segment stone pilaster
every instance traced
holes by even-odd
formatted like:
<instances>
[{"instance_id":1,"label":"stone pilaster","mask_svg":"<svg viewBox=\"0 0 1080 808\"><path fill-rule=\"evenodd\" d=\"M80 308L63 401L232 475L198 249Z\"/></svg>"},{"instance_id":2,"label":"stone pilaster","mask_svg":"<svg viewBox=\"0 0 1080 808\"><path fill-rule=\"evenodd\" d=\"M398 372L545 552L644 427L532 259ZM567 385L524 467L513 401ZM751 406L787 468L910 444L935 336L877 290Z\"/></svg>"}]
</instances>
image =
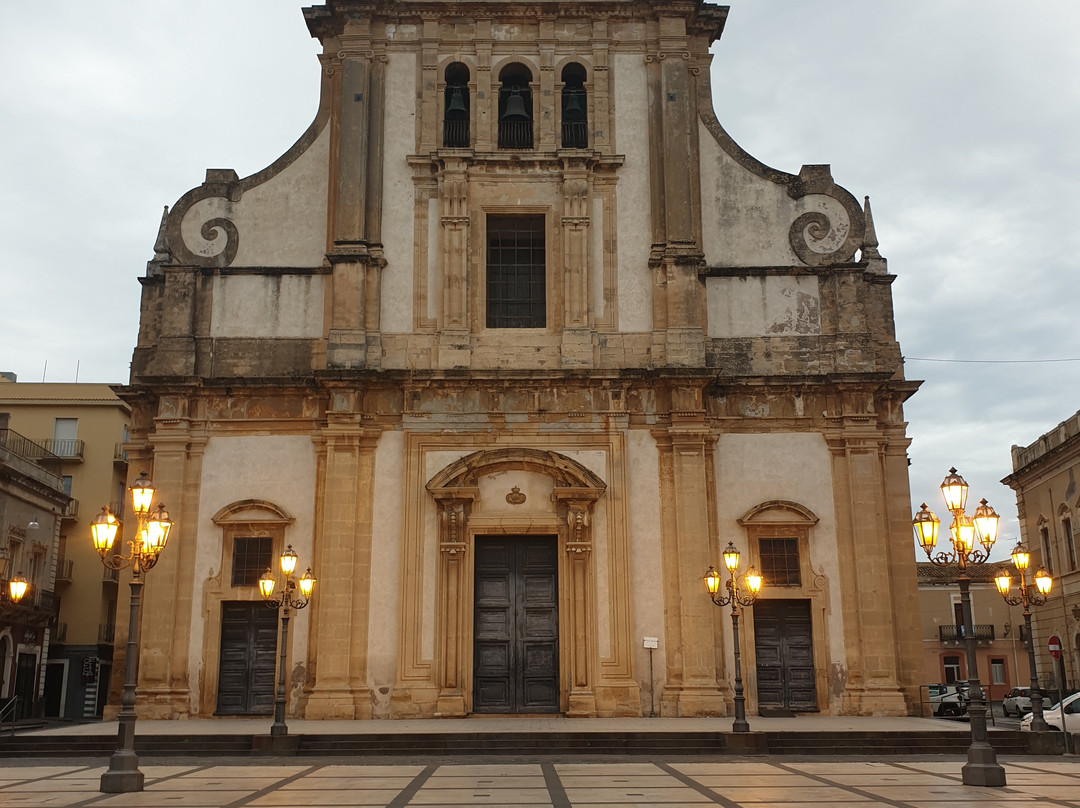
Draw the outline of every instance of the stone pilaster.
<instances>
[{"instance_id":1,"label":"stone pilaster","mask_svg":"<svg viewBox=\"0 0 1080 808\"><path fill-rule=\"evenodd\" d=\"M860 390L846 390L840 396L842 412L833 416L836 429L827 437L832 457L842 600L842 618L848 674L843 696L845 712L870 715L904 715L908 712L898 676L896 655L897 637L893 614L890 525L882 505L886 489L884 474L884 446L873 410L873 392Z\"/></svg>"},{"instance_id":2,"label":"stone pilaster","mask_svg":"<svg viewBox=\"0 0 1080 808\"><path fill-rule=\"evenodd\" d=\"M565 544L567 556L568 590L566 601L571 611L569 623L572 629L572 638L559 644L570 656L566 669L569 673L567 715L573 717L596 716L595 678L593 653L596 629L591 607L594 574L592 564L592 542L590 512L593 501L566 499L568 531ZM556 496L565 497L567 492L561 492Z\"/></svg>"},{"instance_id":3,"label":"stone pilaster","mask_svg":"<svg viewBox=\"0 0 1080 808\"><path fill-rule=\"evenodd\" d=\"M469 332L468 287L468 261L470 230L470 221L468 205L468 163L463 159L446 158L441 174L440 191L443 214L441 218L442 238L442 267L443 285L439 326L439 367L446 369L469 366L471 359Z\"/></svg>"},{"instance_id":4,"label":"stone pilaster","mask_svg":"<svg viewBox=\"0 0 1080 808\"><path fill-rule=\"evenodd\" d=\"M704 422L700 388L687 386L672 392L671 427L659 436L660 461L661 533L665 603L679 604L679 609L668 609L666 617L666 647L667 681L661 699L661 714L671 716L725 715L727 708L717 663L714 626L716 608L705 594L701 580L712 560L709 512L711 503L708 441L712 440Z\"/></svg>"},{"instance_id":5,"label":"stone pilaster","mask_svg":"<svg viewBox=\"0 0 1080 808\"><path fill-rule=\"evenodd\" d=\"M316 438L321 454L316 509L318 517L315 541L315 572L320 589L312 604L312 624L318 635L312 642L315 649L315 682L306 704L305 717L321 719L371 718L371 703L367 672L368 632L371 605L370 594L372 523L371 483L375 472L375 450L379 434L378 430L367 430L356 423L350 415L343 413L339 419L333 418L327 428Z\"/></svg>"},{"instance_id":6,"label":"stone pilaster","mask_svg":"<svg viewBox=\"0 0 1080 808\"><path fill-rule=\"evenodd\" d=\"M438 696L435 717L461 717L466 715L465 694L465 681L469 631L468 617L471 612L468 594L471 590L468 578L471 568L468 562L469 545L466 539L467 518L472 499L447 493L444 498L436 497L439 508L439 551L438 588L440 603L436 618Z\"/></svg>"}]
</instances>

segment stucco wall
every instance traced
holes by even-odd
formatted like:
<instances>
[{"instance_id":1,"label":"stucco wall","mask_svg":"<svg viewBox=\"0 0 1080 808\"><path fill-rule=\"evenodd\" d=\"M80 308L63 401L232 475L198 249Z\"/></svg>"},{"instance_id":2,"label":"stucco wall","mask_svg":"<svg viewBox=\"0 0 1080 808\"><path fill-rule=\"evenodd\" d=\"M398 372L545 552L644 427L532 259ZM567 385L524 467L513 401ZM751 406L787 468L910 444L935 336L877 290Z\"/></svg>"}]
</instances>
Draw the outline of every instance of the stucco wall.
<instances>
[{"instance_id":1,"label":"stucco wall","mask_svg":"<svg viewBox=\"0 0 1080 808\"><path fill-rule=\"evenodd\" d=\"M387 266L382 272L381 330L390 333L407 333L413 331L413 295L414 275L413 266L414 208L412 201L415 195L412 173L406 158L415 148L416 87L416 54L391 52L388 56L385 97L387 113L384 136L384 198L394 200L394 204L384 205L382 209L382 238Z\"/></svg>"},{"instance_id":2,"label":"stucco wall","mask_svg":"<svg viewBox=\"0 0 1080 808\"><path fill-rule=\"evenodd\" d=\"M212 197L196 202L187 212L181 225L184 242L195 254L211 256L221 253L227 239L220 233L216 239L208 241L199 233L203 223L220 216L232 220L239 232L237 253L232 263L233 267L316 267L322 265L326 248L327 180L329 157L329 127L327 127L307 150L292 163L270 179L250 189L235 203L221 197Z\"/></svg>"},{"instance_id":3,"label":"stucco wall","mask_svg":"<svg viewBox=\"0 0 1080 808\"><path fill-rule=\"evenodd\" d=\"M718 524L721 541L733 540L745 553L744 531L737 520L753 506L772 500L792 501L810 509L820 520L810 531L810 562L813 569L822 572L829 581L830 616L828 657L834 665L846 665L846 654L843 640L839 564L835 539L836 527L833 500L833 484L830 455L823 436L817 433L772 433L768 434L722 434L717 442L716 461L718 501Z\"/></svg>"},{"instance_id":4,"label":"stucco wall","mask_svg":"<svg viewBox=\"0 0 1080 808\"><path fill-rule=\"evenodd\" d=\"M642 125L643 110L648 108L646 66L640 54L615 53L612 75L614 85L616 130L615 135L616 150L627 158L619 173L617 192L617 248L618 252L617 288L619 304L618 330L623 332L648 331L652 329L652 301L651 278L648 263L652 235L649 170L648 129Z\"/></svg>"},{"instance_id":5,"label":"stucco wall","mask_svg":"<svg viewBox=\"0 0 1080 808\"><path fill-rule=\"evenodd\" d=\"M207 621L220 621L220 614L203 615L204 598L208 580L220 574L222 567L222 531L211 518L228 504L247 499L259 499L273 503L295 516L295 522L286 529L285 541L292 544L299 557L298 570L302 570L314 562L312 542L314 531L312 508L316 470L315 448L309 436L252 436L214 437L207 443L203 458L198 521L195 526L181 526L180 541L195 542L195 551L188 680L191 688L191 702L196 711L200 700L199 683ZM290 629L290 658L294 666L306 660L309 632L309 609L295 612ZM216 689L216 682L207 684Z\"/></svg>"},{"instance_id":6,"label":"stucco wall","mask_svg":"<svg viewBox=\"0 0 1080 808\"><path fill-rule=\"evenodd\" d=\"M814 276L742 276L737 278L708 278L706 282L708 319L708 337L739 337L802 335L821 334L821 317L818 279Z\"/></svg>"},{"instance_id":7,"label":"stucco wall","mask_svg":"<svg viewBox=\"0 0 1080 808\"><path fill-rule=\"evenodd\" d=\"M211 337L285 338L317 338L322 335L323 323L325 276L317 275L235 275L216 277L212 308Z\"/></svg>"},{"instance_id":8,"label":"stucco wall","mask_svg":"<svg viewBox=\"0 0 1080 808\"><path fill-rule=\"evenodd\" d=\"M368 653L368 678L372 688L373 714L385 716L389 709L390 694L395 681L401 569L402 560L399 539L402 530L403 496L403 434L398 431L387 431L380 436L375 459L376 472L373 483L373 536L370 566L370 599Z\"/></svg>"}]
</instances>

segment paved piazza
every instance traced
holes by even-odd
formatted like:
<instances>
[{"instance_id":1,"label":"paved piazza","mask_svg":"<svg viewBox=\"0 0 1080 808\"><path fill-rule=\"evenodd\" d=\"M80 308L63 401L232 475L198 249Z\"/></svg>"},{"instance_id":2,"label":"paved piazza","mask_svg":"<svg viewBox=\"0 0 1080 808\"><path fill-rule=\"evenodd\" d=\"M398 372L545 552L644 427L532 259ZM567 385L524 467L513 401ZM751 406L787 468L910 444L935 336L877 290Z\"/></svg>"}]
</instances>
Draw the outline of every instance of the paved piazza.
<instances>
[{"instance_id":1,"label":"paved piazza","mask_svg":"<svg viewBox=\"0 0 1080 808\"><path fill-rule=\"evenodd\" d=\"M1003 788L966 787L959 780L963 760L938 758L880 761L734 758L710 762L660 762L400 763L377 765L283 759L279 762L201 762L176 765L143 765L147 790L137 794L106 795L97 790L104 765L11 760L0 762L0 805L4 808L50 806L130 806L156 808L167 806L308 808L314 806L375 806L379 808L461 808L465 806L491 808L605 808L735 806L802 808L892 806L896 808L1023 808L1038 806L1080 806L1080 762L1075 758L1015 758L1004 761L1009 785Z\"/></svg>"}]
</instances>

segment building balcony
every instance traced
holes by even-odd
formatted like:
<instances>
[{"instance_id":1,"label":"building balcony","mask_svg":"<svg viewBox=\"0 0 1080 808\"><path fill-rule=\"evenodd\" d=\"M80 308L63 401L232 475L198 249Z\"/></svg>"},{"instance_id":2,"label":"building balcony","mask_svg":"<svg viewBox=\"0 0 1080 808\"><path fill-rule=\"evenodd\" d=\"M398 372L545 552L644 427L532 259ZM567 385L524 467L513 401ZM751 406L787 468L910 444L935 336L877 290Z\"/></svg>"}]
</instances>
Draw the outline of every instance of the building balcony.
<instances>
[{"instance_id":1,"label":"building balcony","mask_svg":"<svg viewBox=\"0 0 1080 808\"><path fill-rule=\"evenodd\" d=\"M67 622L59 622L57 625L52 638L52 642L59 644L66 643L66 639L68 627Z\"/></svg>"},{"instance_id":2,"label":"building balcony","mask_svg":"<svg viewBox=\"0 0 1080 808\"><path fill-rule=\"evenodd\" d=\"M99 644L113 644L115 639L115 626L108 624L99 624L98 641Z\"/></svg>"},{"instance_id":3,"label":"building balcony","mask_svg":"<svg viewBox=\"0 0 1080 808\"><path fill-rule=\"evenodd\" d=\"M32 605L36 610L55 617L58 614L60 606L60 599L52 590L43 590L35 587L32 592Z\"/></svg>"},{"instance_id":4,"label":"building balcony","mask_svg":"<svg viewBox=\"0 0 1080 808\"><path fill-rule=\"evenodd\" d=\"M961 646L965 641L965 627L954 625L940 625L939 630L939 639L942 645L949 646ZM993 625L979 624L974 626L976 645L987 646L995 641L995 630Z\"/></svg>"},{"instance_id":5,"label":"building balcony","mask_svg":"<svg viewBox=\"0 0 1080 808\"><path fill-rule=\"evenodd\" d=\"M61 558L57 563L57 569L55 578L56 582L69 582L72 580L73 568L73 561Z\"/></svg>"},{"instance_id":6,"label":"building balcony","mask_svg":"<svg viewBox=\"0 0 1080 808\"><path fill-rule=\"evenodd\" d=\"M82 462L84 458L84 453L85 441L77 439L46 439L38 442L44 446L46 450L65 461L73 461Z\"/></svg>"},{"instance_id":7,"label":"building balcony","mask_svg":"<svg viewBox=\"0 0 1080 808\"><path fill-rule=\"evenodd\" d=\"M123 521L124 517L124 504L123 500L118 502L113 502L109 504L109 510L119 520Z\"/></svg>"},{"instance_id":8,"label":"building balcony","mask_svg":"<svg viewBox=\"0 0 1080 808\"><path fill-rule=\"evenodd\" d=\"M116 443L114 447L114 452L113 463L127 465L127 452L124 443Z\"/></svg>"},{"instance_id":9,"label":"building balcony","mask_svg":"<svg viewBox=\"0 0 1080 808\"><path fill-rule=\"evenodd\" d=\"M102 574L102 581L116 583L119 581L119 571L111 568L102 566L103 573Z\"/></svg>"},{"instance_id":10,"label":"building balcony","mask_svg":"<svg viewBox=\"0 0 1080 808\"><path fill-rule=\"evenodd\" d=\"M78 519L79 511L79 500L75 499L71 499L63 508L60 515L62 520L76 521Z\"/></svg>"}]
</instances>

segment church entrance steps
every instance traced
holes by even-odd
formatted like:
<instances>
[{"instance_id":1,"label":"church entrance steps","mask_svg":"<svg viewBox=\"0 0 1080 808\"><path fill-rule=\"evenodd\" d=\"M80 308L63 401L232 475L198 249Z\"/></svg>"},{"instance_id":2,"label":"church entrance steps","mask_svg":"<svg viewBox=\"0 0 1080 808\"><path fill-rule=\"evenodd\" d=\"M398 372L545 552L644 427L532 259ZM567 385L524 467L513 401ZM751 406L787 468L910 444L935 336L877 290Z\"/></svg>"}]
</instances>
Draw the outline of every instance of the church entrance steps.
<instances>
[{"instance_id":1,"label":"church entrance steps","mask_svg":"<svg viewBox=\"0 0 1080 808\"><path fill-rule=\"evenodd\" d=\"M289 736L271 741L268 720L233 719L162 721L144 720L136 724L136 752L153 758L294 756L303 757L393 757L444 756L572 758L603 755L685 757L728 755L845 755L870 756L964 754L971 740L966 724L919 718L856 718L823 716L779 719L751 717L751 733L731 733L729 719L601 719L523 718L387 721L291 721ZM43 729L0 738L0 756L31 758L108 756L115 750L115 724L99 723ZM998 753L1008 755L1061 753L1060 734L1049 740L1042 735L1002 729L990 731L990 741Z\"/></svg>"}]
</instances>

